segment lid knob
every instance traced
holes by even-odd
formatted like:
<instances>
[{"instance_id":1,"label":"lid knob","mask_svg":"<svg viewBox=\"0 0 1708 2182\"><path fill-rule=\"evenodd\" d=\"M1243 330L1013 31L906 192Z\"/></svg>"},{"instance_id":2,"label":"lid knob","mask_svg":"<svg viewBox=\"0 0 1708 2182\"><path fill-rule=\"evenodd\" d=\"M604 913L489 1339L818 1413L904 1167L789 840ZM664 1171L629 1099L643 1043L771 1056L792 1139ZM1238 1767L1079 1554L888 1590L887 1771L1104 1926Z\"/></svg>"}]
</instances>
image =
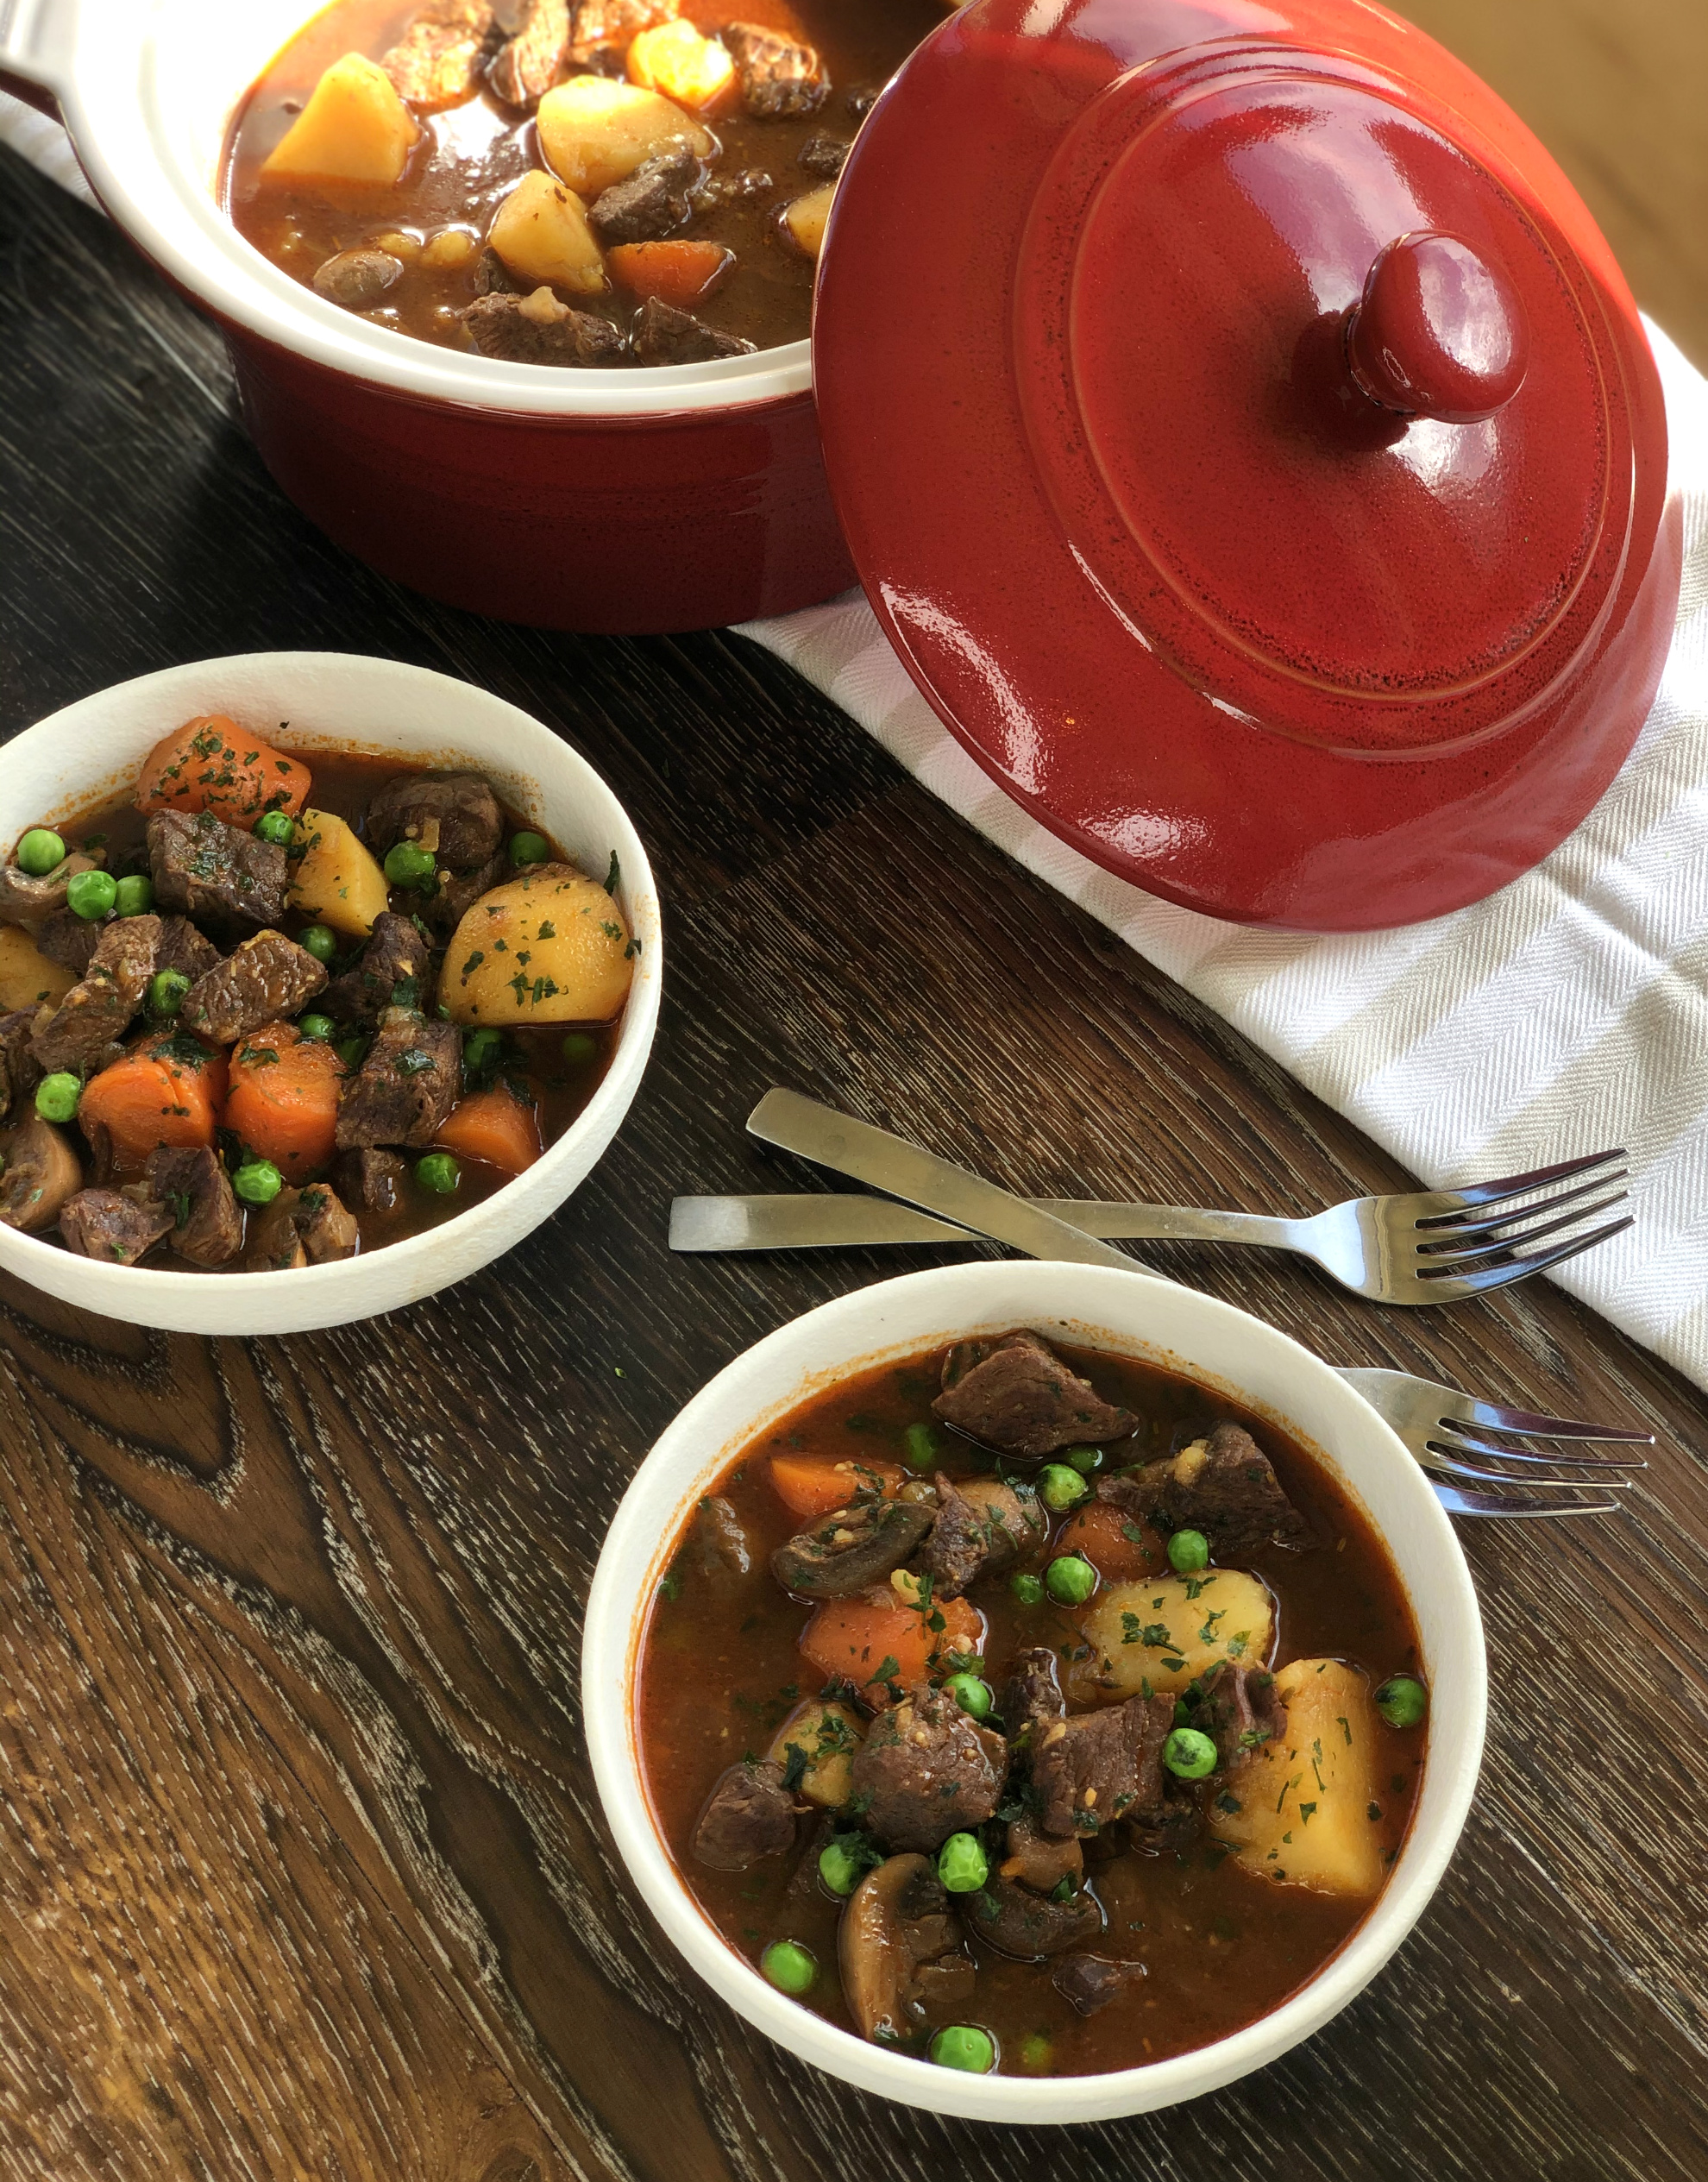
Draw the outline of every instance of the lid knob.
<instances>
[{"instance_id":1,"label":"lid knob","mask_svg":"<svg viewBox=\"0 0 1708 2182\"><path fill-rule=\"evenodd\" d=\"M1450 423L1473 423L1491 417L1517 393L1528 365L1529 330L1520 301L1506 278L1466 242L1449 234L1420 230L1400 237L1383 249L1368 274L1361 299L1347 318L1347 356L1353 380L1369 399L1386 409Z\"/></svg>"}]
</instances>

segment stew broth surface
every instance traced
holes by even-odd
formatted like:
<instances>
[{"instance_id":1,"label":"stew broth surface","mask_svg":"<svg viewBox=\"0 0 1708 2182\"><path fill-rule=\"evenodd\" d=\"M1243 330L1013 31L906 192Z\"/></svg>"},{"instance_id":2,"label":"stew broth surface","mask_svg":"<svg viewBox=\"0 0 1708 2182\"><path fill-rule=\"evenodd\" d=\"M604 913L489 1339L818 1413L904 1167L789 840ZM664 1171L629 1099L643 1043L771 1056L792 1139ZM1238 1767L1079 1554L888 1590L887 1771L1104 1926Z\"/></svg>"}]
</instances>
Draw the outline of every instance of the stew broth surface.
<instances>
[{"instance_id":1,"label":"stew broth surface","mask_svg":"<svg viewBox=\"0 0 1708 2182\"><path fill-rule=\"evenodd\" d=\"M836 1969L839 1902L817 1878L809 1824L797 1858L771 1857L743 1873L709 1870L689 1854L697 1814L722 1769L746 1756L762 1756L796 1701L819 1694L824 1677L796 1649L812 1610L782 1590L767 1567L769 1553L801 1527L769 1483L768 1457L787 1453L898 1463L907 1428L929 1418L941 1349L853 1375L807 1401L742 1452L713 1488L735 1508L753 1551L747 1577L706 1567L688 1525L650 1609L640 1654L637 1712L642 1771L661 1831L688 1890L729 1946L754 1964L771 1941L793 1939L816 1955L820 1976L803 2004L852 2032ZM1101 1864L1087 1852L1087 1877L1107 1915L1097 1954L1144 1964L1147 1973L1099 2013L1083 2018L1051 1984L1051 1965L1014 1960L983 1942L967 1921L977 1973L974 2002L955 2019L981 2025L995 2037L1002 2073L1086 2074L1158 2062L1223 2038L1271 2011L1324 1967L1374 1906L1257 1877L1218 1845L1201 1838L1186 1854L1127 1852ZM1372 1682L1421 1669L1417 1630L1396 1571L1366 1518L1313 1459L1265 1419L1170 1373L1121 1355L1054 1343L1058 1354L1142 1421L1136 1435L1108 1449L1108 1468L1160 1458L1223 1418L1246 1426L1269 1456L1289 1496L1328 1544L1302 1553L1275 1546L1237 1557L1266 1582L1278 1607L1272 1666L1327 1654L1362 1667ZM1014 1652L1027 1645L1079 1646L1077 1609L1019 1604L1005 1576L976 1581L967 1595L985 1618L983 1675L998 1691ZM1405 1836L1424 1762L1424 1732L1378 1725L1379 1840L1390 1867ZM940 1431L951 1477L991 1473L991 1451ZM1044 1566L1047 1546L1025 1566Z\"/></svg>"}]
</instances>

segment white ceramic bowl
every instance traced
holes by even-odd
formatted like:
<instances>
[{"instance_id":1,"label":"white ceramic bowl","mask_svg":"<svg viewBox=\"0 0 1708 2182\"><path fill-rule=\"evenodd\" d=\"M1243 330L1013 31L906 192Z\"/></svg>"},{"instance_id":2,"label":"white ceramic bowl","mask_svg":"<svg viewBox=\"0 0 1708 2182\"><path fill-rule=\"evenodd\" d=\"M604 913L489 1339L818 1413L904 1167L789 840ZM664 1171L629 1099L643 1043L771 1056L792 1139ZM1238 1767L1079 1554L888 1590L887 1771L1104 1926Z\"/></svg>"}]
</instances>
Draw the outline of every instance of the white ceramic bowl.
<instances>
[{"instance_id":1,"label":"white ceramic bowl","mask_svg":"<svg viewBox=\"0 0 1708 2182\"><path fill-rule=\"evenodd\" d=\"M1333 1370L1276 1330L1229 1305L1135 1272L1030 1261L965 1265L895 1279L812 1311L739 1355L687 1405L653 1448L625 1493L601 1553L587 1611L582 1694L593 1772L618 1846L651 1911L692 1965L736 2009L793 2053L855 2085L939 2113L1028 2125L1093 2121L1162 2108L1214 2090L1274 2059L1347 2006L1382 1966L1419 1916L1444 1872L1471 1804L1485 1736L1486 1668L1479 1606L1456 1537L1427 1481L1389 1427ZM689 1510L737 1451L797 1402L849 1373L926 1348L1020 1324L1157 1362L1227 1392L1311 1444L1385 1538L1413 1606L1432 1700L1427 1764L1412 1825L1384 1894L1343 1949L1282 2006L1234 2035L1176 2059L1108 2074L1041 2078L968 2075L864 2042L782 1996L725 1944L698 1908L671 1864L647 1795L637 1754L632 1694L648 1607Z\"/></svg>"},{"instance_id":2,"label":"white ceramic bowl","mask_svg":"<svg viewBox=\"0 0 1708 2182\"><path fill-rule=\"evenodd\" d=\"M165 1330L229 1335L286 1333L351 1321L404 1305L448 1286L503 1254L563 1203L606 1148L637 1093L656 1026L662 965L658 902L646 854L620 803L588 763L530 715L475 687L423 669L368 657L330 653L251 653L179 666L110 688L60 710L10 739L0 758L0 852L8 856L28 826L77 814L131 785L142 756L168 731L201 713L222 712L312 762L316 749L397 755L400 762L468 766L489 777L503 800L556 839L581 869L602 877L615 850L622 875L617 898L641 946L620 1034L608 1071L585 1110L531 1168L483 1201L423 1234L349 1260L286 1271L214 1273L101 1263L0 1225L0 1266L59 1299L99 1313Z\"/></svg>"}]
</instances>

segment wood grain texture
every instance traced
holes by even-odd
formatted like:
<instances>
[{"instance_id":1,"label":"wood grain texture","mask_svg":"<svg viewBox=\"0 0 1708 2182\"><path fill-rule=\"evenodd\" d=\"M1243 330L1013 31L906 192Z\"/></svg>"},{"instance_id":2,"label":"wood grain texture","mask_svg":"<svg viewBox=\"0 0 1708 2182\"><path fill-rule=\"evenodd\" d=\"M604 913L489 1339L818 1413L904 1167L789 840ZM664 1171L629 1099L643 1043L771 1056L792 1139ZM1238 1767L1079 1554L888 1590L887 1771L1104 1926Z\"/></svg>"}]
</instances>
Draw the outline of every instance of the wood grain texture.
<instances>
[{"instance_id":1,"label":"wood grain texture","mask_svg":"<svg viewBox=\"0 0 1708 2182\"><path fill-rule=\"evenodd\" d=\"M773 1081L832 1097L1016 1186L1301 1210L1404 1177L1224 1025L933 804L826 702L738 638L595 642L497 627L400 594L330 549L279 500L236 427L219 345L97 222L11 164L0 167L0 733L110 681L200 655L292 645L381 651L468 676L536 712L605 771L649 842L663 888L669 967L657 1053L629 1125L572 1204L499 1267L388 1320L285 1342L196 1342L78 1317L15 1283L0 1282L0 2171L9 2182L383 2176L402 2182L834 2182L1269 2177L1692 2182L1707 2171L1708 1942L1699 1754L1708 1736L1708 1491L1703 1401L1570 1300L1541 1286L1447 1312L1377 1313L1295 1262L1176 1246L1146 1249L1159 1269L1258 1311L1337 1362L1395 1363L1539 1406L1649 1423L1662 1445L1625 1520L1465 1528L1489 1626L1495 1700L1485 1781L1466 1840L1431 1910L1389 1971L1328 2030L1264 2074L1176 2114L1068 2132L990 2131L895 2110L797 2066L736 2019L684 1971L634 1898L606 1837L587 1770L576 1697L581 1608L602 1534L635 1462L687 1396L746 1343L808 1306L931 1254L673 1260L664 1211L677 1188L766 1189L811 1179L742 1135L745 1111Z\"/></svg>"}]
</instances>

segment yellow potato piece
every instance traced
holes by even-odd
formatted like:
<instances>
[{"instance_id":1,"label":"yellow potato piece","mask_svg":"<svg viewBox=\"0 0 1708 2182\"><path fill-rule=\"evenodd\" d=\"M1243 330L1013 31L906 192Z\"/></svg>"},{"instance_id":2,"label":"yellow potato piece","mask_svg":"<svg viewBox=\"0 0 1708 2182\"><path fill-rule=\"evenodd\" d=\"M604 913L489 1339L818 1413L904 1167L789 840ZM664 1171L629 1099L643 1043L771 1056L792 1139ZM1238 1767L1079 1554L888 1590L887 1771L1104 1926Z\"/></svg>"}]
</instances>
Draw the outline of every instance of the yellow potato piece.
<instances>
[{"instance_id":1,"label":"yellow potato piece","mask_svg":"<svg viewBox=\"0 0 1708 2182\"><path fill-rule=\"evenodd\" d=\"M658 91L691 111L706 107L728 87L735 72L734 59L719 41L706 37L687 17L678 17L639 33L630 44L625 67L631 83Z\"/></svg>"},{"instance_id":2,"label":"yellow potato piece","mask_svg":"<svg viewBox=\"0 0 1708 2182\"><path fill-rule=\"evenodd\" d=\"M1246 1572L1214 1568L1195 1577L1165 1577L1111 1585L1096 1596L1080 1624L1092 1655L1068 1670L1071 1693L1081 1701L1146 1694L1171 1694L1223 1660L1249 1668L1263 1666L1272 1645L1273 1616L1271 1596L1260 1581Z\"/></svg>"},{"instance_id":3,"label":"yellow potato piece","mask_svg":"<svg viewBox=\"0 0 1708 2182\"><path fill-rule=\"evenodd\" d=\"M387 908L388 887L382 869L344 820L333 814L305 808L297 820L296 845L302 848L286 896L291 907L342 934L366 938L378 916Z\"/></svg>"},{"instance_id":4,"label":"yellow potato piece","mask_svg":"<svg viewBox=\"0 0 1708 2182\"><path fill-rule=\"evenodd\" d=\"M606 286L602 254L587 221L584 203L575 192L549 174L533 169L499 204L487 239L513 275L536 284L549 284L576 292L596 292Z\"/></svg>"},{"instance_id":5,"label":"yellow potato piece","mask_svg":"<svg viewBox=\"0 0 1708 2182\"><path fill-rule=\"evenodd\" d=\"M783 222L793 241L803 254L816 261L819 253L837 183L829 181L789 203L783 211Z\"/></svg>"},{"instance_id":6,"label":"yellow potato piece","mask_svg":"<svg viewBox=\"0 0 1708 2182\"><path fill-rule=\"evenodd\" d=\"M863 1737L860 1719L850 1707L838 1703L809 1701L796 1708L779 1731L767 1756L788 1770L790 1745L802 1751L807 1762L797 1784L799 1793L823 1808L837 1808L846 1803L851 1792L851 1761Z\"/></svg>"},{"instance_id":7,"label":"yellow potato piece","mask_svg":"<svg viewBox=\"0 0 1708 2182\"><path fill-rule=\"evenodd\" d=\"M701 158L712 153L714 139L689 114L656 91L597 76L576 76L547 91L536 114L538 141L546 162L568 187L589 199L628 175L672 138L684 138Z\"/></svg>"},{"instance_id":8,"label":"yellow potato piece","mask_svg":"<svg viewBox=\"0 0 1708 2182\"><path fill-rule=\"evenodd\" d=\"M261 166L263 179L367 185L395 185L400 179L421 131L383 68L360 53L351 53L327 67L295 122Z\"/></svg>"},{"instance_id":9,"label":"yellow potato piece","mask_svg":"<svg viewBox=\"0 0 1708 2182\"><path fill-rule=\"evenodd\" d=\"M1241 1862L1255 1873L1284 1883L1347 1896L1368 1896L1378 1891L1384 1874L1384 1839L1370 1812L1376 1799L1378 1726L1366 1676L1339 1660L1310 1658L1290 1662L1275 1677L1275 1693L1287 1706L1287 1728L1228 1778L1226 1798L1238 1806L1230 1812L1221 1799L1210 1808L1210 1822L1216 1837L1234 1846Z\"/></svg>"},{"instance_id":10,"label":"yellow potato piece","mask_svg":"<svg viewBox=\"0 0 1708 2182\"><path fill-rule=\"evenodd\" d=\"M17 926L0 926L0 1015L25 1008L34 1009L44 1002L59 1002L78 981L75 973L41 954L28 932Z\"/></svg>"},{"instance_id":11,"label":"yellow potato piece","mask_svg":"<svg viewBox=\"0 0 1708 2182\"><path fill-rule=\"evenodd\" d=\"M602 885L566 864L537 865L480 897L462 918L446 954L440 997L454 1022L506 1027L611 1022L622 1009L632 979L630 935L621 911Z\"/></svg>"}]
</instances>

